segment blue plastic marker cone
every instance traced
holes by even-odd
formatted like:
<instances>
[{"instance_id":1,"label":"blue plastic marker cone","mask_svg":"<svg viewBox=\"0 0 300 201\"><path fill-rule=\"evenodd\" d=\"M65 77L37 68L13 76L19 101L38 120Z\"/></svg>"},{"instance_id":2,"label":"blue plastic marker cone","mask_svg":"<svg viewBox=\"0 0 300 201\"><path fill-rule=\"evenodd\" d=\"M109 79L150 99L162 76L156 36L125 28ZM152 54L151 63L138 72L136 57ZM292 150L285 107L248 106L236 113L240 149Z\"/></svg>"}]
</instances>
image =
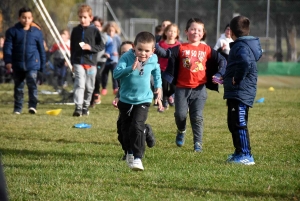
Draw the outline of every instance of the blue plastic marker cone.
<instances>
[{"instance_id":1,"label":"blue plastic marker cone","mask_svg":"<svg viewBox=\"0 0 300 201\"><path fill-rule=\"evenodd\" d=\"M264 102L264 98L261 98L257 100L256 103L263 103Z\"/></svg>"}]
</instances>

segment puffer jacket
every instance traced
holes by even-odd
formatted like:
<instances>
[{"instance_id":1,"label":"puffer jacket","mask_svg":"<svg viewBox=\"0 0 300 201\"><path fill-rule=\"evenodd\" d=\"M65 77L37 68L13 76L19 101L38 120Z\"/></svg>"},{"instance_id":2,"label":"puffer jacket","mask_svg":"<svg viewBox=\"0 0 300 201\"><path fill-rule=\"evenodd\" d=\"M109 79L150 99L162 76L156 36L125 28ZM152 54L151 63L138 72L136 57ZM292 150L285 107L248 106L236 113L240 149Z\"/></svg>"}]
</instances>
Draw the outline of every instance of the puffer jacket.
<instances>
[{"instance_id":1,"label":"puffer jacket","mask_svg":"<svg viewBox=\"0 0 300 201\"><path fill-rule=\"evenodd\" d=\"M6 31L6 36L3 51L4 49L4 58L5 64L11 63L14 71L23 71L36 70L43 71L46 61L46 56L44 46L43 34L39 28L35 26L31 26L29 30L25 31L21 23L17 23Z\"/></svg>"},{"instance_id":2,"label":"puffer jacket","mask_svg":"<svg viewBox=\"0 0 300 201\"><path fill-rule=\"evenodd\" d=\"M257 65L257 61L262 57L262 51L259 39L252 36L244 36L237 39L232 43L230 43L230 47L231 47L228 59L228 61L225 73L223 77L224 93L224 99L235 99L240 101L246 105L252 107L256 95L257 85L257 78L258 74ZM233 86L233 80L234 79L235 83Z\"/></svg>"}]
</instances>

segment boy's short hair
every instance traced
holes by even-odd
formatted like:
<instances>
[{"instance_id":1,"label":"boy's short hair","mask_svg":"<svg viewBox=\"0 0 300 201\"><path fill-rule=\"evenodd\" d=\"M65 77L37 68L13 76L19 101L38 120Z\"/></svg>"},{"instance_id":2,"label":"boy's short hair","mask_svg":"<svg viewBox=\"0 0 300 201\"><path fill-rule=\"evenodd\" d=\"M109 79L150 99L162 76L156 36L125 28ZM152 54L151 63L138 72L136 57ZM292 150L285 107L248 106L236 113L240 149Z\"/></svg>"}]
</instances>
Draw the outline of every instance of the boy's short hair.
<instances>
[{"instance_id":1,"label":"boy's short hair","mask_svg":"<svg viewBox=\"0 0 300 201\"><path fill-rule=\"evenodd\" d=\"M230 23L230 28L232 32L237 38L242 36L246 36L249 35L250 31L250 21L247 17L243 16L237 16L233 18Z\"/></svg>"},{"instance_id":2,"label":"boy's short hair","mask_svg":"<svg viewBox=\"0 0 300 201\"><path fill-rule=\"evenodd\" d=\"M92 9L89 5L85 4L83 4L79 6L77 14L78 14L78 17L81 13L86 12L88 13L91 18L93 14L92 13Z\"/></svg>"},{"instance_id":3,"label":"boy's short hair","mask_svg":"<svg viewBox=\"0 0 300 201\"><path fill-rule=\"evenodd\" d=\"M137 34L134 41L134 44L136 47L137 43L153 43L153 48L155 43L155 38L153 34L149 32L143 31L145 32L141 32Z\"/></svg>"},{"instance_id":4,"label":"boy's short hair","mask_svg":"<svg viewBox=\"0 0 300 201\"><path fill-rule=\"evenodd\" d=\"M19 11L18 15L19 13L19 17L21 17L22 14L26 12L31 12L32 14L32 10L28 7L22 7Z\"/></svg>"}]
</instances>

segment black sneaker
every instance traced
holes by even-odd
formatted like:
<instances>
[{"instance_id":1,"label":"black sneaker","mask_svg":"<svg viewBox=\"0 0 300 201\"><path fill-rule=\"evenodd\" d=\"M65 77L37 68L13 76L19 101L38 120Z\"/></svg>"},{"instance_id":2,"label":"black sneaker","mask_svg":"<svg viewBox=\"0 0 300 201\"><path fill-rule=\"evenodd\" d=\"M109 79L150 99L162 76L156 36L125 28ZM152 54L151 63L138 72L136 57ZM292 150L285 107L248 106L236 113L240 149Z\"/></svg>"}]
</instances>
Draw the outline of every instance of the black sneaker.
<instances>
[{"instance_id":1,"label":"black sneaker","mask_svg":"<svg viewBox=\"0 0 300 201\"><path fill-rule=\"evenodd\" d=\"M80 109L75 109L74 113L73 111L73 116L78 117L82 116L82 110Z\"/></svg>"},{"instance_id":2,"label":"black sneaker","mask_svg":"<svg viewBox=\"0 0 300 201\"><path fill-rule=\"evenodd\" d=\"M89 110L87 109L82 109L82 116L88 116L89 114Z\"/></svg>"},{"instance_id":3,"label":"black sneaker","mask_svg":"<svg viewBox=\"0 0 300 201\"><path fill-rule=\"evenodd\" d=\"M151 148L155 145L155 139L154 134L150 125L149 124L145 124L145 128L146 142L148 147Z\"/></svg>"}]
</instances>

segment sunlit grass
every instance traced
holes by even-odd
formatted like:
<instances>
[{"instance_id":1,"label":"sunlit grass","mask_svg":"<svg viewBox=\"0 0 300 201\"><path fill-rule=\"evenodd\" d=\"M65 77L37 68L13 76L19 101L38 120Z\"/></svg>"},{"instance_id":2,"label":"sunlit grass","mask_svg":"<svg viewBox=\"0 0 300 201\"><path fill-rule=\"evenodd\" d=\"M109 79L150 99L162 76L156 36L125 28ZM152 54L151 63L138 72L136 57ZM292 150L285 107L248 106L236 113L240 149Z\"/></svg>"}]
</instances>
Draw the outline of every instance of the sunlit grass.
<instances>
[{"instance_id":1,"label":"sunlit grass","mask_svg":"<svg viewBox=\"0 0 300 201\"><path fill-rule=\"evenodd\" d=\"M101 98L103 103L90 110L90 116L78 118L72 117L74 106L64 105L40 104L36 115L28 115L26 103L22 115L12 115L13 105L9 104L0 105L1 118L0 139L0 147L9 193L11 200L300 200L300 138L299 134L300 126L300 91L296 89L277 89L272 93L266 88L258 88L257 98L265 97L265 103L255 103L254 108L250 109L249 124L251 143L256 165L252 166L245 166L226 164L227 155L233 152L233 146L226 122L226 107L222 87L219 93L208 91L208 97L204 113L204 153L193 153L193 146L191 130L189 120L185 145L179 149L175 144L175 137L176 127L174 121L174 107L163 113L157 113L155 108L151 107L147 122L151 124L156 135L157 143L155 147L147 150L143 163L145 168L145 172L134 172L129 169L124 161L120 160L123 153L117 140L116 125L118 110L114 109L111 104L113 97L112 93ZM77 129L72 126L81 121L92 125L92 129ZM61 114L57 116L50 116L46 114L46 110L62 108ZM43 100L45 96L41 95L39 99Z\"/></svg>"}]
</instances>

